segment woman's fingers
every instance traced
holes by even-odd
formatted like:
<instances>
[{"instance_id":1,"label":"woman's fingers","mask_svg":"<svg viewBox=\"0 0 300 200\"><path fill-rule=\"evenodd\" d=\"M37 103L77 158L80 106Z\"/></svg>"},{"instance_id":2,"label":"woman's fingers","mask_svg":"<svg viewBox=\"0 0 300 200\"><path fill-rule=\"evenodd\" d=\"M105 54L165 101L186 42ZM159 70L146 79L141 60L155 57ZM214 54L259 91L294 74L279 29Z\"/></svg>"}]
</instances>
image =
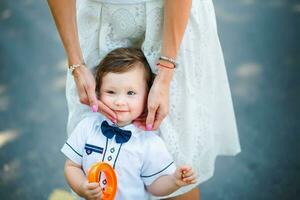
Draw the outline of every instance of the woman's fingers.
<instances>
[{"instance_id":1,"label":"woman's fingers","mask_svg":"<svg viewBox=\"0 0 300 200\"><path fill-rule=\"evenodd\" d=\"M144 112L137 118L132 122L135 126L143 130L146 130L146 123L147 113L146 111Z\"/></svg>"},{"instance_id":2,"label":"woman's fingers","mask_svg":"<svg viewBox=\"0 0 300 200\"><path fill-rule=\"evenodd\" d=\"M98 101L98 107L99 107L98 111L104 115L113 122L116 123L117 121L117 117L115 113L107 106L102 102L100 101Z\"/></svg>"},{"instance_id":3,"label":"woman's fingers","mask_svg":"<svg viewBox=\"0 0 300 200\"><path fill-rule=\"evenodd\" d=\"M150 89L148 97L148 115L146 121L146 126L147 130L157 130L159 127L161 123L166 116L168 112L169 106L169 82L165 80L163 75L158 73L154 80L152 87Z\"/></svg>"},{"instance_id":4,"label":"woman's fingers","mask_svg":"<svg viewBox=\"0 0 300 200\"><path fill-rule=\"evenodd\" d=\"M95 90L96 85L94 76L92 74L87 68L84 68L84 72L83 75L85 83L84 86L89 103L89 106L91 106L93 112L97 112L98 108L97 98Z\"/></svg>"},{"instance_id":5,"label":"woman's fingers","mask_svg":"<svg viewBox=\"0 0 300 200\"><path fill-rule=\"evenodd\" d=\"M76 84L81 104L82 103L92 107L92 111L95 112L99 111L109 119L115 123L117 122L117 117L115 113L103 103L97 99L96 93L95 90L95 79L90 71L85 67L77 67L73 74Z\"/></svg>"},{"instance_id":6,"label":"woman's fingers","mask_svg":"<svg viewBox=\"0 0 300 200\"><path fill-rule=\"evenodd\" d=\"M158 109L155 111L153 111L154 115L154 120L152 116L147 115L147 113L145 113L138 118L133 121L133 124L137 127L144 130L153 130L157 130L159 127L161 123L167 114L167 112L162 113L162 112L159 106ZM153 124L151 129L150 127L147 129L147 124L151 124L152 118L153 120ZM147 121L148 119L148 123Z\"/></svg>"},{"instance_id":7,"label":"woman's fingers","mask_svg":"<svg viewBox=\"0 0 300 200\"><path fill-rule=\"evenodd\" d=\"M146 128L145 121L133 121L133 124L137 127L141 129L146 131Z\"/></svg>"},{"instance_id":8,"label":"woman's fingers","mask_svg":"<svg viewBox=\"0 0 300 200\"><path fill-rule=\"evenodd\" d=\"M153 129L153 125L155 117L156 111L157 113L157 107L158 109L157 105L148 105L148 114L146 120L146 128L147 130L151 130Z\"/></svg>"},{"instance_id":9,"label":"woman's fingers","mask_svg":"<svg viewBox=\"0 0 300 200\"><path fill-rule=\"evenodd\" d=\"M153 129L156 130L158 129L160 125L163 120L167 115L168 111L166 110L162 110L162 107L159 107L159 109L157 111L153 126Z\"/></svg>"},{"instance_id":10,"label":"woman's fingers","mask_svg":"<svg viewBox=\"0 0 300 200\"><path fill-rule=\"evenodd\" d=\"M98 110L98 105L97 101L98 101L96 97L96 95L90 94L88 94L89 98L89 102L93 112L97 112Z\"/></svg>"},{"instance_id":11,"label":"woman's fingers","mask_svg":"<svg viewBox=\"0 0 300 200\"><path fill-rule=\"evenodd\" d=\"M88 90L86 90L89 101L89 105L91 106L93 112L97 112L98 110L98 100L96 96L95 87L91 86L86 89Z\"/></svg>"},{"instance_id":12,"label":"woman's fingers","mask_svg":"<svg viewBox=\"0 0 300 200\"><path fill-rule=\"evenodd\" d=\"M87 105L89 105L89 102L87 94L84 88L84 85L83 84L78 77L76 79L74 75L74 77L76 86L78 93L79 98L81 103Z\"/></svg>"},{"instance_id":13,"label":"woman's fingers","mask_svg":"<svg viewBox=\"0 0 300 200\"><path fill-rule=\"evenodd\" d=\"M161 103L155 102L154 106L149 106L148 116L147 115L146 125L152 124L152 128L150 130L157 130L159 127L164 118L167 116L168 110L167 106L163 103ZM149 114L150 112L151 114L150 116ZM148 130L150 129L146 129ZM155 105L156 104L158 105Z\"/></svg>"},{"instance_id":14,"label":"woman's fingers","mask_svg":"<svg viewBox=\"0 0 300 200\"><path fill-rule=\"evenodd\" d=\"M156 108L149 109L148 115L146 121L146 129L149 130L157 130L159 127L164 118L166 117L168 112L162 110L163 105L162 105Z\"/></svg>"},{"instance_id":15,"label":"woman's fingers","mask_svg":"<svg viewBox=\"0 0 300 200\"><path fill-rule=\"evenodd\" d=\"M80 100L81 103L89 106L95 104L94 109L98 108L97 107L97 104L95 90L95 79L93 75L90 70L86 67L82 65L81 66L76 68L73 72L73 77L75 81L78 93Z\"/></svg>"}]
</instances>

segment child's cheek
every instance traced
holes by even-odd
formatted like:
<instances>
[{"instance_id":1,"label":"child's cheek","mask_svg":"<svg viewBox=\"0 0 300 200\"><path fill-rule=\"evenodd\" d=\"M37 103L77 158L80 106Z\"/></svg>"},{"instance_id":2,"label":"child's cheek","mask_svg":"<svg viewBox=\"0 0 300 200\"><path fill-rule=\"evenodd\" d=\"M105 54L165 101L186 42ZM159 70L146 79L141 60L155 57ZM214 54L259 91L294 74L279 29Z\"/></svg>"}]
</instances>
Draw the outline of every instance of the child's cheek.
<instances>
[{"instance_id":1,"label":"child's cheek","mask_svg":"<svg viewBox=\"0 0 300 200\"><path fill-rule=\"evenodd\" d=\"M141 96L137 99L136 104L136 111L138 116L143 113L144 109L145 111L146 104L147 102L143 96Z\"/></svg>"},{"instance_id":2,"label":"child's cheek","mask_svg":"<svg viewBox=\"0 0 300 200\"><path fill-rule=\"evenodd\" d=\"M103 94L102 96L101 94L100 101L101 101L106 105L109 107L111 107L113 102L113 101L112 97L109 96L105 94Z\"/></svg>"}]
</instances>

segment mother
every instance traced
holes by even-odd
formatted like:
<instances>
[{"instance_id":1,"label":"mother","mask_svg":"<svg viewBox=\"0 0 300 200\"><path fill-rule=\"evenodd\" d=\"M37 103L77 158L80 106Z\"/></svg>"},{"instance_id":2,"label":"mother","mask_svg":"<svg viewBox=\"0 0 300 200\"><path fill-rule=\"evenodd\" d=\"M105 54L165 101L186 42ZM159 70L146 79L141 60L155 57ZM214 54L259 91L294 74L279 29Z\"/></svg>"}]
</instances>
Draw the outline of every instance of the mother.
<instances>
[{"instance_id":1,"label":"mother","mask_svg":"<svg viewBox=\"0 0 300 200\"><path fill-rule=\"evenodd\" d=\"M95 98L95 81L90 69L97 64L110 50L120 47L137 47L142 49L152 69L157 75L150 90L148 100L148 112L146 123L136 122L137 126L142 126L147 129L159 129L168 147L178 164L186 163L191 164L198 174L197 184L179 190L171 199L179 200L184 199L195 200L200 198L199 191L196 186L212 176L214 169L214 162L217 155L236 155L240 149L229 87L222 53L218 37L212 0L159 0L76 0L48 0L49 5L66 51L69 65L73 71L67 75L67 86L66 91L69 110L68 131L69 134L81 118L91 112L88 106L94 111L98 110L113 121L117 120L115 113ZM175 70L173 60L177 59L178 64ZM156 66L157 61L161 66ZM170 58L165 59L160 56Z\"/></svg>"}]
</instances>

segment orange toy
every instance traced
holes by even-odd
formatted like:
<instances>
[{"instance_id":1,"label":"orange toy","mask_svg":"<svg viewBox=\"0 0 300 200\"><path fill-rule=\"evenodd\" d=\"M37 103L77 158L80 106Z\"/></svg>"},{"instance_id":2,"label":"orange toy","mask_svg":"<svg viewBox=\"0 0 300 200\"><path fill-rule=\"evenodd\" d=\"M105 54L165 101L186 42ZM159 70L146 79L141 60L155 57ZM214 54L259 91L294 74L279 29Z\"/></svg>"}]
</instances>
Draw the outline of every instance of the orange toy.
<instances>
[{"instance_id":1,"label":"orange toy","mask_svg":"<svg viewBox=\"0 0 300 200\"><path fill-rule=\"evenodd\" d=\"M88 174L88 180L90 183L93 182L100 182L100 172L106 173L105 174L107 183L104 191L103 192L102 200L114 200L115 194L116 196L117 186L117 177L114 170L110 165L110 164L103 162L100 162L96 163L89 169Z\"/></svg>"}]
</instances>

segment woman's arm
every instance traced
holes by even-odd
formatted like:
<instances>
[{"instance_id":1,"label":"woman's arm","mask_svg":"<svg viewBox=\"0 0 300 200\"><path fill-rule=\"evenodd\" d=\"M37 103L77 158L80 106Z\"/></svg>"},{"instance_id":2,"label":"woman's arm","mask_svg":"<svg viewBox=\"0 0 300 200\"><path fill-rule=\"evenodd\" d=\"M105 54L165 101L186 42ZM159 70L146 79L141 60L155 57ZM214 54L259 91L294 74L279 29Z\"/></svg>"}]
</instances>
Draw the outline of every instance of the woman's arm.
<instances>
[{"instance_id":1,"label":"woman's arm","mask_svg":"<svg viewBox=\"0 0 300 200\"><path fill-rule=\"evenodd\" d=\"M84 64L84 62L80 46L77 27L76 12L76 0L48 0L49 7L52 13L55 22L67 56L68 61L68 65L79 64ZM79 66L81 67L75 69L73 73L81 103L92 106L97 105L97 101L96 96L93 91L88 92L84 89L88 87L92 89L95 81L92 76L84 66ZM79 76L83 74L85 76ZM88 97L91 96L91 99ZM89 102L92 101L92 104Z\"/></svg>"},{"instance_id":2,"label":"woman's arm","mask_svg":"<svg viewBox=\"0 0 300 200\"><path fill-rule=\"evenodd\" d=\"M55 22L66 52L69 65L73 64L77 64L84 63L82 54L79 43L77 27L76 18L76 0L48 0L48 3L53 16Z\"/></svg>"},{"instance_id":3,"label":"woman's arm","mask_svg":"<svg viewBox=\"0 0 300 200\"><path fill-rule=\"evenodd\" d=\"M192 2L192 0L165 0L164 3L164 21L162 51L162 55L173 58L176 58L183 37L188 21L190 13Z\"/></svg>"},{"instance_id":4,"label":"woman's arm","mask_svg":"<svg viewBox=\"0 0 300 200\"><path fill-rule=\"evenodd\" d=\"M175 59L177 55L189 18L191 8L192 0L164 0L164 16L163 35L162 50L161 55L169 57ZM157 129L162 121L166 116L168 112L169 93L169 89L170 83L172 79L173 73L173 69L168 69L160 66L156 77L149 93L148 102L148 115L146 121L146 129L149 130L153 129ZM159 62L170 67L174 67L172 64L166 61L160 60Z\"/></svg>"},{"instance_id":5,"label":"woman's arm","mask_svg":"<svg viewBox=\"0 0 300 200\"><path fill-rule=\"evenodd\" d=\"M76 0L47 0L51 11L63 44L66 52L69 65L77 64L81 64L81 66L76 68L73 73L73 74L81 104L82 103L91 106L93 111L97 111L99 106L100 112L113 121L117 120L114 112L101 102L97 100L95 89L95 79L90 70L85 67L83 57L80 46L78 34L76 15Z\"/></svg>"}]
</instances>

